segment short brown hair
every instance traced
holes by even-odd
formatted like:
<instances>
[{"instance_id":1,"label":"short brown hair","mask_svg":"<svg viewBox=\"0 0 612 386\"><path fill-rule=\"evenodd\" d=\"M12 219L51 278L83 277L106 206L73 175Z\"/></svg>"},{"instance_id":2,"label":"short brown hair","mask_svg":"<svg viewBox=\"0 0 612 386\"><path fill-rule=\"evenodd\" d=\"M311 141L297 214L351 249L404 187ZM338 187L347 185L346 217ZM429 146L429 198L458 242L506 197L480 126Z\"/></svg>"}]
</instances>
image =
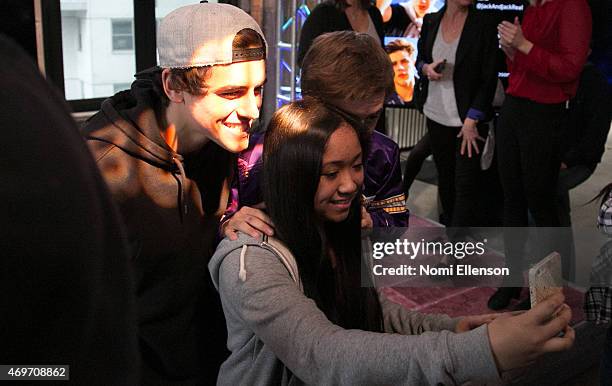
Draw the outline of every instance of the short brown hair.
<instances>
[{"instance_id":1,"label":"short brown hair","mask_svg":"<svg viewBox=\"0 0 612 386\"><path fill-rule=\"evenodd\" d=\"M393 79L394 75L393 69L390 59L377 40L367 34L350 31L338 31L324 34L316 38L303 59L301 74L301 89L304 96L316 97L324 101L335 100L363 100L379 94L388 95L394 91Z\"/></svg>"},{"instance_id":2,"label":"short brown hair","mask_svg":"<svg viewBox=\"0 0 612 386\"><path fill-rule=\"evenodd\" d=\"M174 68L170 70L169 83L174 90L185 91L193 95L206 95L208 89L206 81L211 75L211 71L214 66L206 66L202 67L180 68ZM249 48L265 48L265 44L263 38L255 30L246 28L238 32L234 38L232 46L234 50ZM162 88L162 99L166 107L169 103L169 101ZM160 75L160 83L161 81L161 73Z\"/></svg>"},{"instance_id":3,"label":"short brown hair","mask_svg":"<svg viewBox=\"0 0 612 386\"><path fill-rule=\"evenodd\" d=\"M385 46L385 51L389 54L399 51L404 50L412 57L413 53L414 55L415 50L412 44L402 39L397 39L392 41Z\"/></svg>"}]
</instances>

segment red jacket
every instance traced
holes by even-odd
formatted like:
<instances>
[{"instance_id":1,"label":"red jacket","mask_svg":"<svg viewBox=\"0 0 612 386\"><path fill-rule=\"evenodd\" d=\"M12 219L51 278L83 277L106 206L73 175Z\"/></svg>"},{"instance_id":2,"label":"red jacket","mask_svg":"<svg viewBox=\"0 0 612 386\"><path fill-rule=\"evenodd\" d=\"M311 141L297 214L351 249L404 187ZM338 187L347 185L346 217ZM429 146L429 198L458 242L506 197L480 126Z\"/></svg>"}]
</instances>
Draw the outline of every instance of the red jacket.
<instances>
[{"instance_id":1,"label":"red jacket","mask_svg":"<svg viewBox=\"0 0 612 386\"><path fill-rule=\"evenodd\" d=\"M587 58L591 36L592 21L589 6L585 0L552 0L540 6L531 6L526 9L522 23L522 28L524 36L533 43L533 47L527 56L517 51L513 61L508 60L510 75L507 93L514 96L526 98L541 103L559 103L567 101L575 95L578 85L579 77Z\"/></svg>"}]
</instances>

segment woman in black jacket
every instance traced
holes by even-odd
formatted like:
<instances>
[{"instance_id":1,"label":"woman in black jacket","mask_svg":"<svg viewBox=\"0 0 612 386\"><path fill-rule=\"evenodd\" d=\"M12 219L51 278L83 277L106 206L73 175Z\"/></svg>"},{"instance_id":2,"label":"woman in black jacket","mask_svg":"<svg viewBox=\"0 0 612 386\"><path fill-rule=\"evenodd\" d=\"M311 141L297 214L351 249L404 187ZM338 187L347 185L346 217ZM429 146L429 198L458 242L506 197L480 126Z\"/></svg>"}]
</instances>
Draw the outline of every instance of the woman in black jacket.
<instances>
[{"instance_id":1,"label":"woman in black jacket","mask_svg":"<svg viewBox=\"0 0 612 386\"><path fill-rule=\"evenodd\" d=\"M302 28L300 37L298 53L298 62L300 66L305 55L315 38L325 33L329 32L349 30L369 34L381 42L381 46L384 46L383 42L384 34L382 17L378 9L368 0L329 0L323 2L316 6L306 20Z\"/></svg>"},{"instance_id":2,"label":"woman in black jacket","mask_svg":"<svg viewBox=\"0 0 612 386\"><path fill-rule=\"evenodd\" d=\"M495 29L472 6L472 0L447 0L446 6L436 12L425 16L418 45L417 68L420 78L417 90L416 102L427 117L427 125L434 157L439 176L439 192L445 216L445 225L462 226L475 226L481 223L477 198L480 163L480 149L487 132L485 122L493 116L491 105L496 86L496 53L497 45Z\"/></svg>"}]
</instances>

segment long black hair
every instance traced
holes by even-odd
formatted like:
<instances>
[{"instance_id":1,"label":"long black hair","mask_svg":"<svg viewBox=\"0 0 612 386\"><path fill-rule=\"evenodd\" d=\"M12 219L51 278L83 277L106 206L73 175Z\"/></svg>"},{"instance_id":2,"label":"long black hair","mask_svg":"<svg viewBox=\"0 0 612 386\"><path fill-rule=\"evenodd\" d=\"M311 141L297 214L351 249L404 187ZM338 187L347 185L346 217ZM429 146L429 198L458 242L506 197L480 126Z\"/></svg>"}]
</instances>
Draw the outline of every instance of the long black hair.
<instances>
[{"instance_id":1,"label":"long black hair","mask_svg":"<svg viewBox=\"0 0 612 386\"><path fill-rule=\"evenodd\" d=\"M608 184L594 197L594 198L587 203L589 203L601 199L600 206L605 202L612 191L612 182Z\"/></svg>"},{"instance_id":2,"label":"long black hair","mask_svg":"<svg viewBox=\"0 0 612 386\"><path fill-rule=\"evenodd\" d=\"M361 286L361 271L364 263L361 258L360 241L361 204L359 199L353 200L347 219L338 223L322 222L314 211L314 199L320 180L322 159L329 137L345 122L341 116L315 100L293 102L284 106L275 113L268 127L265 138L263 159L264 163L262 190L269 214L275 225L276 236L285 243L295 256L306 295L313 299L330 320L345 328L355 328L372 331L382 331L382 312L374 289ZM365 135L355 130L363 149L367 143Z\"/></svg>"}]
</instances>

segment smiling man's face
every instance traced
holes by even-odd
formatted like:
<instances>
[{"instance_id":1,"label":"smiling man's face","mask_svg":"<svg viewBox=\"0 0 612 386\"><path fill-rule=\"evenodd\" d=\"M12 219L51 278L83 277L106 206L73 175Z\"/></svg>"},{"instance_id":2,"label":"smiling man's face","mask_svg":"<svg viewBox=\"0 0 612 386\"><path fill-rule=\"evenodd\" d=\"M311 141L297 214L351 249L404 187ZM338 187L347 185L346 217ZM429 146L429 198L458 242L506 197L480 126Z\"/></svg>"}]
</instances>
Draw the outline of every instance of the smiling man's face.
<instances>
[{"instance_id":1,"label":"smiling man's face","mask_svg":"<svg viewBox=\"0 0 612 386\"><path fill-rule=\"evenodd\" d=\"M262 93L265 80L265 60L258 60L213 66L210 76L206 79L207 91L206 95L200 96L184 93L185 103L188 114L186 129L190 138L206 138L215 142L222 147L231 152L239 152L247 148L249 140L248 132L254 120L258 118L263 96Z\"/></svg>"}]
</instances>

